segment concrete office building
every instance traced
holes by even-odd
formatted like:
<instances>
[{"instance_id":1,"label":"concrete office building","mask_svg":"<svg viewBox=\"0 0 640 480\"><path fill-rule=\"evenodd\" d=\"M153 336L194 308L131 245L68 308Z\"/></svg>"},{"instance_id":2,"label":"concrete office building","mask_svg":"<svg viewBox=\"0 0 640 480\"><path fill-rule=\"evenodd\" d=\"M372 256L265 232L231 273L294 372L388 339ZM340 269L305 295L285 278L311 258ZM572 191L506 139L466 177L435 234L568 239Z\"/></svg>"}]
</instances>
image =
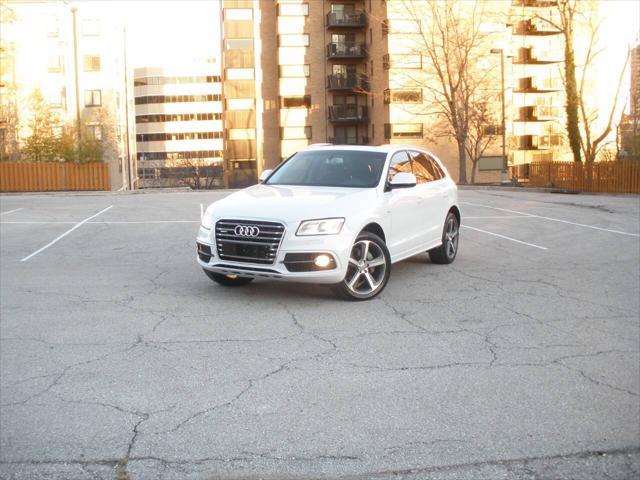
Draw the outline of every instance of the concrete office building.
<instances>
[{"instance_id":1,"label":"concrete office building","mask_svg":"<svg viewBox=\"0 0 640 480\"><path fill-rule=\"evenodd\" d=\"M203 61L171 68L150 67L136 68L134 72L135 124L138 171L141 187L189 185L198 181L198 188L203 188L223 185L222 170L223 149L222 88L219 63L212 59L207 62Z\"/></svg>"},{"instance_id":2,"label":"concrete office building","mask_svg":"<svg viewBox=\"0 0 640 480\"><path fill-rule=\"evenodd\" d=\"M0 134L3 140L3 150L14 150L30 133L28 126L32 113L29 109L29 97L37 88L60 119L59 129L73 125L79 120L86 134L91 135L104 143L104 159L109 164L111 190L130 189L135 180L135 140L127 135L127 127L132 119L133 105L126 102L130 94L124 58L124 35L122 26L105 20L110 17L104 14L109 5L99 3L17 1L2 5L3 21L0 35L2 47L2 78L0 96L4 117L11 115L12 119L3 118Z\"/></svg>"}]
</instances>

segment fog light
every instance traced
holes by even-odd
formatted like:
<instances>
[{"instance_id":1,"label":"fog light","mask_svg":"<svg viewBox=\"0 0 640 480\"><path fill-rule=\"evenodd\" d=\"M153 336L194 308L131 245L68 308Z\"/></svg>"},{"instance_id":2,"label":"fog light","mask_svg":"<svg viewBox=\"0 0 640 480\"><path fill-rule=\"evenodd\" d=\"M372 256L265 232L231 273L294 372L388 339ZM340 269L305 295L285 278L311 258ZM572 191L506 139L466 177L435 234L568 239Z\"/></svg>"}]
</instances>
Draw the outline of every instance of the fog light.
<instances>
[{"instance_id":1,"label":"fog light","mask_svg":"<svg viewBox=\"0 0 640 480\"><path fill-rule=\"evenodd\" d=\"M331 258L327 255L323 254L315 257L314 262L315 265L320 268L325 268L330 265L331 262Z\"/></svg>"}]
</instances>

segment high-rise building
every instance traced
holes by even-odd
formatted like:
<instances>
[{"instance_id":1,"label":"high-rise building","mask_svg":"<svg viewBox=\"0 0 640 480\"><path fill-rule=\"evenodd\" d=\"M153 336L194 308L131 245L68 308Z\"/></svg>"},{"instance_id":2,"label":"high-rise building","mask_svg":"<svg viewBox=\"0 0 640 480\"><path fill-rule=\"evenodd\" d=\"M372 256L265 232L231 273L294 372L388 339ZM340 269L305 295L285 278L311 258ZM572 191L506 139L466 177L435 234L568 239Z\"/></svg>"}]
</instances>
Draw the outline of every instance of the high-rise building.
<instances>
[{"instance_id":1,"label":"high-rise building","mask_svg":"<svg viewBox=\"0 0 640 480\"><path fill-rule=\"evenodd\" d=\"M222 0L222 38L225 109L225 167L231 185L251 184L262 169L270 168L299 149L313 143L367 144L408 143L426 147L441 157L455 178L459 175L458 151L454 141L440 136L429 101L435 79L425 76L431 65L427 53L419 47L421 36L432 29L427 4L419 0ZM564 90L561 75L564 58L563 37L545 18L557 22L557 2L552 0L479 1L487 16L481 26L486 44L476 52L492 79L489 110L493 121L485 130L497 138L484 153L491 161L481 162L477 181L498 181L502 168L500 56L491 54L491 50L502 52L505 78L505 115L506 149L510 164L571 159L565 136ZM475 2L455 2L461 8L471 8ZM587 87L592 91L594 79L586 78ZM578 49L585 48L585 42L581 40Z\"/></svg>"},{"instance_id":2,"label":"high-rise building","mask_svg":"<svg viewBox=\"0 0 640 480\"><path fill-rule=\"evenodd\" d=\"M208 62L198 62L188 66L183 65L173 68L150 67L136 68L134 72L135 124L138 171L141 187L187 185L196 188L209 188L223 185L222 169L223 151L222 88L219 63L212 60Z\"/></svg>"},{"instance_id":3,"label":"high-rise building","mask_svg":"<svg viewBox=\"0 0 640 480\"><path fill-rule=\"evenodd\" d=\"M287 0L270 1L222 0L222 48L225 109L225 167L230 185L237 186L253 183L261 169L271 168L295 152L313 143L331 143L361 145L389 143L408 143L425 146L443 158L454 177L458 174L456 149L452 143L441 139L436 143L429 133L429 116L414 106L423 102L423 87L403 84L403 80L422 67L423 55L415 51L408 52L402 38L417 33L415 23L403 16L403 3L391 0L317 1ZM480 171L479 181L500 179L500 167L490 171ZM486 153L498 153L495 148Z\"/></svg>"},{"instance_id":4,"label":"high-rise building","mask_svg":"<svg viewBox=\"0 0 640 480\"><path fill-rule=\"evenodd\" d=\"M106 20L109 16L104 14L110 5L97 2L52 2L23 1L9 3L3 2L3 22L0 34L2 49L2 85L0 89L0 100L3 110L3 120L0 137L5 140L3 150L15 151L15 146L22 143L30 133L28 125L33 112L29 107L29 97L38 90L59 119L58 130L80 124L81 135L90 135L103 144L104 159L109 165L111 189L129 189L135 174L135 139L127 135L133 105L126 102L130 95L125 62L123 26Z\"/></svg>"}]
</instances>

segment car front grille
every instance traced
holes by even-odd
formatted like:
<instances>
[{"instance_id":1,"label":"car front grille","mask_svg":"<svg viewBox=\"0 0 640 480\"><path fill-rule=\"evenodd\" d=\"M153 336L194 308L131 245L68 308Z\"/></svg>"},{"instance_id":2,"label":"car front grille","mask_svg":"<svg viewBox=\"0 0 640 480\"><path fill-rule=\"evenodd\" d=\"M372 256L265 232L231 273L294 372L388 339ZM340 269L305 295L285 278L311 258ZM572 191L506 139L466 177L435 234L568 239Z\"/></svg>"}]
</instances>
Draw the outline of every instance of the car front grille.
<instances>
[{"instance_id":1,"label":"car front grille","mask_svg":"<svg viewBox=\"0 0 640 480\"><path fill-rule=\"evenodd\" d=\"M216 222L215 235L218 257L223 260L269 265L275 262L277 254L285 229L283 224L275 222L225 219Z\"/></svg>"}]
</instances>

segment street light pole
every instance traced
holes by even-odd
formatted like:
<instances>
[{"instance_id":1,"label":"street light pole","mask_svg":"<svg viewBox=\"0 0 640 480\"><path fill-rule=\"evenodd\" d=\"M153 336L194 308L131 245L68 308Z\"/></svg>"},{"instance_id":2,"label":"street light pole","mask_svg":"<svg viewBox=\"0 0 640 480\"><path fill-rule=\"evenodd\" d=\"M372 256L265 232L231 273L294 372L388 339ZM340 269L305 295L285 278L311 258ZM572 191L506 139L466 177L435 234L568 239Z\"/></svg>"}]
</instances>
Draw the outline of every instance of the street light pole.
<instances>
[{"instance_id":1,"label":"street light pole","mask_svg":"<svg viewBox=\"0 0 640 480\"><path fill-rule=\"evenodd\" d=\"M501 78L501 115L502 143L502 160L503 160L501 176L501 183L508 183L508 165L506 153L506 125L505 102L505 86L504 49L491 49L490 53L495 54L500 54Z\"/></svg>"},{"instance_id":2,"label":"street light pole","mask_svg":"<svg viewBox=\"0 0 640 480\"><path fill-rule=\"evenodd\" d=\"M81 139L81 123L80 106L79 83L78 55L77 34L77 21L76 17L77 11L76 7L71 7L72 19L73 46L74 62L74 77L75 83L76 117L76 124L78 147L78 152L80 151Z\"/></svg>"}]
</instances>

